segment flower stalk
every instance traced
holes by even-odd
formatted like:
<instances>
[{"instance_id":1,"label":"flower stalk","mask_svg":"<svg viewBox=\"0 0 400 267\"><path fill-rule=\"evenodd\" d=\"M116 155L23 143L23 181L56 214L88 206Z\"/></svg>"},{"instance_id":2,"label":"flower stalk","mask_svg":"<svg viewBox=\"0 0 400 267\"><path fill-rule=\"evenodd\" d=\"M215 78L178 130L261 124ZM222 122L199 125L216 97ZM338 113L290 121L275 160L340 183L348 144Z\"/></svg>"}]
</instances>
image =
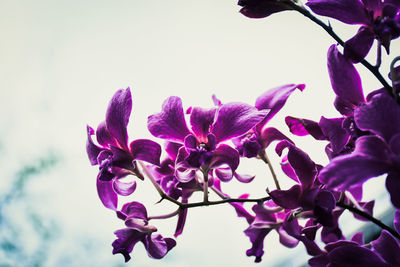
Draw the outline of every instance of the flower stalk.
<instances>
[{"instance_id":1,"label":"flower stalk","mask_svg":"<svg viewBox=\"0 0 400 267\"><path fill-rule=\"evenodd\" d=\"M275 185L278 190L282 190L281 189L278 179L271 162L265 151L266 150L264 150L259 153L259 157L267 164L273 178Z\"/></svg>"},{"instance_id":2,"label":"flower stalk","mask_svg":"<svg viewBox=\"0 0 400 267\"><path fill-rule=\"evenodd\" d=\"M372 216L366 212L363 211L353 206L347 204L343 202L340 201L335 204L340 207L341 207L361 216L375 224L381 228L388 231L389 232L395 237L399 240L400 240L400 236L399 233L392 228L385 224L381 221Z\"/></svg>"}]
</instances>

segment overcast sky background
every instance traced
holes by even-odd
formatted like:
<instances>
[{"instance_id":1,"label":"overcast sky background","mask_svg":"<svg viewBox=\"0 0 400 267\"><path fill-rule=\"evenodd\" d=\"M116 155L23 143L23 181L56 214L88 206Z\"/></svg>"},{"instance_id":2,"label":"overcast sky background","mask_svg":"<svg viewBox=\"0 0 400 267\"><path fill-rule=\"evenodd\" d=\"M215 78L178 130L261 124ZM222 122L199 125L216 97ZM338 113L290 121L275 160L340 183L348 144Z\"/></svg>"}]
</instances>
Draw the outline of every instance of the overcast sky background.
<instances>
[{"instance_id":1,"label":"overcast sky background","mask_svg":"<svg viewBox=\"0 0 400 267\"><path fill-rule=\"evenodd\" d=\"M63 264L67 266L106 266L124 263L121 255L112 256L111 248L115 230L123 227L123 223L110 211L104 208L98 199L95 186L97 167L90 166L85 150L86 124L96 127L104 118L108 102L117 89L130 87L133 95L133 109L128 129L131 140L139 138L153 138L147 131L146 122L149 115L160 111L162 102L170 95L180 96L185 107L193 106L212 107L212 93L224 102L241 101L253 104L256 98L267 89L288 83L306 83L306 91L293 94L279 115L270 123L287 133L283 120L286 115L319 120L321 115L328 117L338 116L332 105L334 98L326 68L326 51L334 41L318 27L296 12L279 13L263 20L252 20L240 15L236 1L221 0L185 1L172 0L124 1L23 1L1 0L0 5L0 112L1 116L0 139L1 193L9 190L16 173L22 167L50 154L60 159L54 167L31 182L27 188L29 207L43 218L55 220L59 228L54 229L59 239L51 248L48 266ZM190 209L183 235L178 238L176 247L161 261L149 259L141 243L136 246L129 266L245 266L252 266L254 258L246 258L245 251L252 245L242 231L248 226L242 218L237 218L232 208L227 206ZM263 197L266 187L275 188L264 164L245 160L240 168L241 173L258 174L253 185L243 185L233 181L223 187L233 197L248 192L254 197ZM272 266L286 257L290 266L304 263L305 251L303 246L290 250L277 244L275 233L266 239L264 261L258 266ZM137 191L125 201L144 200L152 214L162 214L175 208L167 203L152 205L159 200L156 191L146 182L138 182ZM293 139L319 163L327 163L323 144L306 137ZM40 244L24 221L21 208L10 211L24 234L24 245L31 251ZM363 79L363 85L366 92L379 88L379 83L361 66L357 66ZM349 27L332 21L333 26L345 40L357 31L357 26ZM164 236L172 236L175 226L175 218L155 225ZM383 182L370 182L370 188L384 189ZM392 55L399 55L399 44L396 40L392 46ZM279 169L279 159L270 151L275 165ZM385 78L389 67L382 66L382 72ZM373 196L376 192L369 190L366 197ZM0 255L0 262L6 260L7 255ZM284 186L289 178L281 177ZM384 62L390 62L384 55Z\"/></svg>"}]
</instances>

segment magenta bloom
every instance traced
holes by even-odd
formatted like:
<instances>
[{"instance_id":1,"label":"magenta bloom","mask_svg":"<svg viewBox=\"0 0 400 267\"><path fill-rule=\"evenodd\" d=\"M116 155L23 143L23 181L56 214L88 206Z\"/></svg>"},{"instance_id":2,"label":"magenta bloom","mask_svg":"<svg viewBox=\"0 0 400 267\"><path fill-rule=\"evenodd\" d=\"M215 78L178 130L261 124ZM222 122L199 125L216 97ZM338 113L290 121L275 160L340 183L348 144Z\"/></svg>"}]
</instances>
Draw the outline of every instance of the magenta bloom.
<instances>
[{"instance_id":1,"label":"magenta bloom","mask_svg":"<svg viewBox=\"0 0 400 267\"><path fill-rule=\"evenodd\" d=\"M261 151L269 146L273 141L282 140L291 140L274 127L266 127L266 124L282 109L290 95L298 88L302 92L305 88L305 84L287 84L269 90L265 92L256 99L255 106L258 110L270 110L267 116L252 129L244 135L233 140L241 156L249 158L253 157L257 157L260 152Z\"/></svg>"},{"instance_id":2,"label":"magenta bloom","mask_svg":"<svg viewBox=\"0 0 400 267\"><path fill-rule=\"evenodd\" d=\"M357 24L362 25L356 35L345 43L345 48L344 53L346 57L350 58L355 62L361 61L368 53L373 43L376 38L385 48L388 54L391 40L398 38L400 35L400 2L396 0L335 0L309 0L307 4L313 12L319 15L326 16L333 18L348 24Z\"/></svg>"},{"instance_id":3,"label":"magenta bloom","mask_svg":"<svg viewBox=\"0 0 400 267\"><path fill-rule=\"evenodd\" d=\"M154 136L185 145L179 149L176 161L176 174L178 179L182 182L188 182L194 178L194 173L190 170L198 170L207 171L219 167L223 167L216 170L217 177L223 181L228 181L232 178L239 163L239 155L237 151L223 142L227 141L244 134L264 119L268 112L267 110L259 110L249 105L242 103L228 103L216 108L206 109L195 107L191 109L190 118L191 129L188 128L184 115L181 99L173 96L165 100L160 113L149 116L148 121L148 129Z\"/></svg>"},{"instance_id":4,"label":"magenta bloom","mask_svg":"<svg viewBox=\"0 0 400 267\"><path fill-rule=\"evenodd\" d=\"M86 147L89 159L92 165L99 165L99 173L97 177L97 188L100 199L106 207L115 210L117 206L118 199L117 194L125 196L132 194L136 187L136 182L134 181L128 183L119 181L122 178L131 174L143 179L142 175L138 170L135 160L142 160L152 164L159 165L159 161L161 153L161 149L160 145L151 140L143 139L135 140L128 145L128 140L127 127L132 107L132 101L130 89L118 90L114 95L109 104L106 115L106 120L97 127L96 134L97 141L99 145L96 145L92 139L94 131L90 126L87 126L88 139Z\"/></svg>"},{"instance_id":5,"label":"magenta bloom","mask_svg":"<svg viewBox=\"0 0 400 267\"><path fill-rule=\"evenodd\" d=\"M157 259L161 259L176 245L176 241L171 238L163 238L161 235L153 233L158 229L148 224L148 218L146 209L140 202L131 202L125 204L120 211L117 211L117 216L125 222L126 228L115 231L117 238L112 244L113 248L113 254L121 253L124 257L126 262L130 260L130 254L135 246L139 241L143 243L148 253L149 257Z\"/></svg>"},{"instance_id":6,"label":"magenta bloom","mask_svg":"<svg viewBox=\"0 0 400 267\"><path fill-rule=\"evenodd\" d=\"M378 176L387 173L386 186L391 196L391 200L394 206L400 209L400 195L398 194L400 187L400 105L391 97L384 92L372 96L369 102L357 108L354 116L356 125L364 131L368 131L373 134L360 137L356 142L355 149L353 153L335 158L320 172L319 179L330 188L336 188L340 190L346 190L362 184L370 178Z\"/></svg>"},{"instance_id":7,"label":"magenta bloom","mask_svg":"<svg viewBox=\"0 0 400 267\"><path fill-rule=\"evenodd\" d=\"M330 142L325 149L330 159L340 155L350 153L354 148L354 141L361 136L366 134L354 124L354 110L365 102L360 76L350 60L338 51L337 45L332 45L329 49L327 54L328 64L328 70L333 91L337 95L334 103L335 108L344 116L339 118L328 118L322 117L318 123L310 120L291 117L287 117L285 120L290 129L293 134L301 136L309 134L318 140L329 140Z\"/></svg>"},{"instance_id":8,"label":"magenta bloom","mask_svg":"<svg viewBox=\"0 0 400 267\"><path fill-rule=\"evenodd\" d=\"M275 212L280 207L271 201L269 201L264 204L255 204L252 208L254 215L250 213L243 207L243 203L230 203L235 209L238 216L245 218L249 225L244 231L245 235L249 237L252 247L246 251L246 256L255 256L255 262L260 262L264 253L264 238L273 230L277 231L279 238L281 244L289 248L295 247L299 242L297 239L291 236L283 229L282 225L286 215L284 212ZM240 196L240 198L247 198L248 194Z\"/></svg>"}]
</instances>

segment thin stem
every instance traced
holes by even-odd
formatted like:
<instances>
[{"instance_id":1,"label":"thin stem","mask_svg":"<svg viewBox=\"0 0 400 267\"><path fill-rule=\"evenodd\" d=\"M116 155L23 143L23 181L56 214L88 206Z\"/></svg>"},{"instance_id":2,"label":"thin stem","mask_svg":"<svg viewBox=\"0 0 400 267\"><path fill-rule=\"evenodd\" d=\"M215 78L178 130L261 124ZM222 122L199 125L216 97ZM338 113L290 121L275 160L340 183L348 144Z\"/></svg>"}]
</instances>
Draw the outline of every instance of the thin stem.
<instances>
[{"instance_id":1,"label":"thin stem","mask_svg":"<svg viewBox=\"0 0 400 267\"><path fill-rule=\"evenodd\" d=\"M161 196L161 200L165 199L179 206L179 209L182 210L188 208L204 206L218 205L220 204L238 202L244 203L245 202L254 202L261 203L271 199L269 196L263 197L264 198L250 199L244 199L228 198L218 201L206 201L190 203L183 203L168 196L158 184L147 168L142 162L138 161L145 174L149 179L152 183L160 195ZM207 188L208 190L208 185Z\"/></svg>"},{"instance_id":2,"label":"thin stem","mask_svg":"<svg viewBox=\"0 0 400 267\"><path fill-rule=\"evenodd\" d=\"M228 199L229 197L230 196L226 195L222 192L213 186L210 188L222 199Z\"/></svg>"},{"instance_id":3,"label":"thin stem","mask_svg":"<svg viewBox=\"0 0 400 267\"><path fill-rule=\"evenodd\" d=\"M203 193L204 193L203 197L203 201L204 203L208 203L209 202L208 199L208 170L204 170L203 173Z\"/></svg>"},{"instance_id":4,"label":"thin stem","mask_svg":"<svg viewBox=\"0 0 400 267\"><path fill-rule=\"evenodd\" d=\"M393 229L379 220L367 213L352 206L342 202L337 202L336 205L343 208L348 210L365 218L374 223L383 229L387 230L389 232L398 239L400 240L400 235Z\"/></svg>"},{"instance_id":5,"label":"thin stem","mask_svg":"<svg viewBox=\"0 0 400 267\"><path fill-rule=\"evenodd\" d=\"M173 212L163 215L152 216L148 217L148 219L149 221L153 219L165 219L173 217L180 213L182 210L183 209L179 208Z\"/></svg>"},{"instance_id":6,"label":"thin stem","mask_svg":"<svg viewBox=\"0 0 400 267\"><path fill-rule=\"evenodd\" d=\"M267 155L265 151L266 150L264 150L259 153L260 158L268 165L268 166L272 176L277 189L280 190L279 180L278 182L277 176L273 168L272 164Z\"/></svg>"},{"instance_id":7,"label":"thin stem","mask_svg":"<svg viewBox=\"0 0 400 267\"><path fill-rule=\"evenodd\" d=\"M382 46L380 41L378 41L377 48L377 58L375 68L379 69L381 65L381 60L382 50Z\"/></svg>"},{"instance_id":8,"label":"thin stem","mask_svg":"<svg viewBox=\"0 0 400 267\"><path fill-rule=\"evenodd\" d=\"M326 24L317 18L305 8L303 7L305 6L300 6L290 0L284 2L293 9L297 11L305 16L314 22L321 27L338 43L343 47L344 47L344 42L333 30L333 29L330 24ZM393 97L392 88L383 77L380 73L379 71L379 67L374 66L364 59L363 59L360 63L366 67L379 81L389 93L390 93Z\"/></svg>"},{"instance_id":9,"label":"thin stem","mask_svg":"<svg viewBox=\"0 0 400 267\"><path fill-rule=\"evenodd\" d=\"M266 196L266 197L254 199L250 199L230 198L224 199L217 201L208 201L207 203L203 202L196 202L192 203L182 204L182 208L189 208L205 206L217 205L227 203L238 203L253 202L262 203L271 199L269 196Z\"/></svg>"},{"instance_id":10,"label":"thin stem","mask_svg":"<svg viewBox=\"0 0 400 267\"><path fill-rule=\"evenodd\" d=\"M152 183L154 187L155 187L161 198L160 202L161 201L164 199L166 199L174 203L180 207L182 206L182 203L168 196L160 186L155 180L151 173L148 170L144 163L140 161L137 161L141 167L146 176L147 176Z\"/></svg>"}]
</instances>

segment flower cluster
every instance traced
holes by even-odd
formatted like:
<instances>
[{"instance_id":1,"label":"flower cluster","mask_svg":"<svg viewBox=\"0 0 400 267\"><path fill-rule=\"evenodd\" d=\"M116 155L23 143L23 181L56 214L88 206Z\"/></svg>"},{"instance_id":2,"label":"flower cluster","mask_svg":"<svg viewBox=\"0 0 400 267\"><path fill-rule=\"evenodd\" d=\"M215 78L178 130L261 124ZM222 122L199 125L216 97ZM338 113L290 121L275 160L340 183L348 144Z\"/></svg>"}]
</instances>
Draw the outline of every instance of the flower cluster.
<instances>
[{"instance_id":1,"label":"flower cluster","mask_svg":"<svg viewBox=\"0 0 400 267\"><path fill-rule=\"evenodd\" d=\"M393 0L309 0L305 6L294 0L240 0L241 14L251 18L265 18L272 14L288 10L298 11L322 27L338 42L328 49L327 66L332 88L336 98L333 104L341 116L334 118L321 117L320 122L289 116L284 118L289 130L295 136L309 135L323 143L329 162L325 167L317 163L289 137L274 127L269 127L268 122L282 109L293 92L305 90L305 84L290 83L268 90L255 99L254 105L240 102L223 103L213 95L214 106L210 108L190 107L185 110L179 97L173 95L164 101L160 112L148 117L147 127L155 140L162 141L163 145L148 139L129 140L127 130L132 107L132 98L130 88L118 90L110 101L104 122L99 124L96 130L87 125L87 154L92 165L98 165L97 188L99 198L105 207L114 211L119 219L123 220L125 227L115 232L117 238L112 244L113 254L121 253L127 262L135 245L141 240L150 257L161 260L176 244L175 239L163 237L149 221L156 219L178 218L174 234L176 238L183 233L188 210L193 207L216 205L228 203L249 225L243 232L250 240L251 246L246 252L247 256L255 256L255 262L260 262L264 254L264 239L273 230L277 231L281 245L292 248L302 243L310 257L309 266L400 266L400 162L400 67L395 67L396 60L391 63L390 85L380 73L381 56L378 52L377 66L373 66L365 59L375 39L389 54L391 41L400 36L400 1ZM228 183L234 178L241 183L251 183L255 176L236 172L243 158L262 161L269 166L276 189L271 191L266 186L264 197L253 199L246 193L235 199L222 190L221 183ZM177 210L171 213L150 216L142 203L136 201L120 204L120 196L130 196L137 188L136 179L150 179L161 199L175 203ZM386 188L393 205L393 228L373 216L374 200L363 200L363 182L375 177L386 180ZM344 236L339 219L346 209L358 220L372 222L383 228L377 240L364 240L362 231L350 237ZM351 24L361 24L358 34L344 43L331 28L310 12L329 17ZM353 64L361 63L371 71L383 86L365 96L360 76ZM266 150L272 143L280 160L281 172L293 182L291 187L282 189ZM196 194L203 194L203 201L194 202L191 197ZM210 193L215 194L221 200L211 200ZM254 203L251 210L243 203ZM91 138L95 135L97 143Z\"/></svg>"}]
</instances>

